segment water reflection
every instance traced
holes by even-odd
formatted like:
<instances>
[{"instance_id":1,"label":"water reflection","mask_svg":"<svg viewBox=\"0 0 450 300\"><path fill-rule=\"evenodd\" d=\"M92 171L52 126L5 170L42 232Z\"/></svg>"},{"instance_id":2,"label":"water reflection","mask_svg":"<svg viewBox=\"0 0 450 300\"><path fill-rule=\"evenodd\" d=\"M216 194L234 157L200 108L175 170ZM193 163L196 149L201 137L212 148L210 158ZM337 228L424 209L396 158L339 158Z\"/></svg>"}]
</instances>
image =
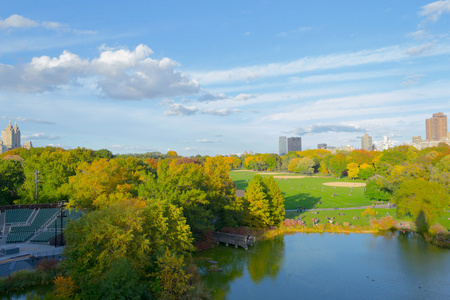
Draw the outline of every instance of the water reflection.
<instances>
[{"instance_id":1,"label":"water reflection","mask_svg":"<svg viewBox=\"0 0 450 300\"><path fill-rule=\"evenodd\" d=\"M258 246L251 249L248 261L248 266L247 268L251 279L257 284L261 282L263 278L268 277L273 279L277 279L276 278L284 261L284 240L283 236L277 236L275 238L261 242Z\"/></svg>"},{"instance_id":2,"label":"water reflection","mask_svg":"<svg viewBox=\"0 0 450 300\"><path fill-rule=\"evenodd\" d=\"M284 239L282 235L277 237L259 242L257 247L251 247L247 250L240 248L228 247L221 245L211 250L203 251L196 256L200 269L208 286L214 290L214 299L225 299L230 289L230 283L237 279L244 277L244 270L246 269L253 283L258 284L265 278L269 278L276 279L281 266L284 262ZM207 261L215 261L222 272L208 271L212 264Z\"/></svg>"},{"instance_id":3,"label":"water reflection","mask_svg":"<svg viewBox=\"0 0 450 300\"><path fill-rule=\"evenodd\" d=\"M197 258L202 257L203 261L200 265L205 281L214 291L214 299L287 299L306 298L361 299L365 298L378 299L394 298L409 299L447 299L450 295L450 251L425 243L421 236L407 231L382 235L360 234L341 235L337 234L300 234L280 236L270 240L259 241L247 251L230 247L221 246L198 254ZM218 262L218 267L223 269L223 272L210 272L206 271L211 265L204 260L213 260Z\"/></svg>"}]
</instances>

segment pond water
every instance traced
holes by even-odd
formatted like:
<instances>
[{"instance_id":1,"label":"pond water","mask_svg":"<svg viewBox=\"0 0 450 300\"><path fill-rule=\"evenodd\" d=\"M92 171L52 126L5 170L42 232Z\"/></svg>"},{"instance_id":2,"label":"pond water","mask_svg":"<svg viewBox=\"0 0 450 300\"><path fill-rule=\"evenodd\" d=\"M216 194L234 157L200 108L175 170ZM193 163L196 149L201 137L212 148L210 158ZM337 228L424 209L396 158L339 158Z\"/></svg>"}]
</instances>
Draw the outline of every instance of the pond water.
<instances>
[{"instance_id":1,"label":"pond water","mask_svg":"<svg viewBox=\"0 0 450 300\"><path fill-rule=\"evenodd\" d=\"M374 299L450 299L450 251L427 243L420 235L409 232L397 232L383 235L361 234L302 234L282 235L272 239L259 241L247 251L241 248L227 247L223 245L195 254L204 280L213 291L214 299ZM222 272L209 272L210 264L205 260L212 260L218 262L217 266L223 270Z\"/></svg>"}]
</instances>

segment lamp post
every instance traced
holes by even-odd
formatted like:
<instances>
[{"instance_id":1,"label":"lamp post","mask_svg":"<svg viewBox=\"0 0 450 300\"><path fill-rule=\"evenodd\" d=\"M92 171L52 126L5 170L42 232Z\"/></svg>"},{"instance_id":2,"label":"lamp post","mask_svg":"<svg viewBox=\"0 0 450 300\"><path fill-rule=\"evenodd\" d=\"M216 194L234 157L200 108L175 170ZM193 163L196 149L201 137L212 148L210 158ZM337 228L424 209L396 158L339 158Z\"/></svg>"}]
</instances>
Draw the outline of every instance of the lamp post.
<instances>
[{"instance_id":1,"label":"lamp post","mask_svg":"<svg viewBox=\"0 0 450 300\"><path fill-rule=\"evenodd\" d=\"M63 227L64 229L63 222L63 218L68 217L65 215L64 206L65 208L65 203L64 201L60 201L58 204L58 208L60 209L59 214L60 215L57 215L55 222L55 247L57 247L57 226L58 216L60 219L60 223L61 223L60 227L61 231L60 238L60 246L63 246Z\"/></svg>"},{"instance_id":2,"label":"lamp post","mask_svg":"<svg viewBox=\"0 0 450 300\"><path fill-rule=\"evenodd\" d=\"M35 175L34 184L35 182L36 188L36 204L38 204L38 183L40 183L39 178L39 174L41 173L37 170L34 170L33 174Z\"/></svg>"}]
</instances>

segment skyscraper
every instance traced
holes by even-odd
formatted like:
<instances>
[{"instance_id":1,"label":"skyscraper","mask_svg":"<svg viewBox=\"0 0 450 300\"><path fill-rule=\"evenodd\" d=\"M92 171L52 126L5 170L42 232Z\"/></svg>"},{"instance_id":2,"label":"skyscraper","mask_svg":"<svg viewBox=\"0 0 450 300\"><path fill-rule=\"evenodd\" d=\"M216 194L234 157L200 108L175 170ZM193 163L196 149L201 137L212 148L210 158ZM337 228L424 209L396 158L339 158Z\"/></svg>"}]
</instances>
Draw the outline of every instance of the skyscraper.
<instances>
[{"instance_id":1,"label":"skyscraper","mask_svg":"<svg viewBox=\"0 0 450 300\"><path fill-rule=\"evenodd\" d=\"M373 150L373 146L372 137L365 133L363 137L361 137L361 149L363 149L367 151L369 151Z\"/></svg>"},{"instance_id":2,"label":"skyscraper","mask_svg":"<svg viewBox=\"0 0 450 300\"><path fill-rule=\"evenodd\" d=\"M7 150L15 149L16 148L20 148L20 131L17 125L17 123L15 123L14 128L9 121L9 125L2 132L2 144L6 149Z\"/></svg>"},{"instance_id":3,"label":"skyscraper","mask_svg":"<svg viewBox=\"0 0 450 300\"><path fill-rule=\"evenodd\" d=\"M288 152L293 151L300 151L302 150L301 145L301 137L291 137L287 139L287 150Z\"/></svg>"},{"instance_id":4,"label":"skyscraper","mask_svg":"<svg viewBox=\"0 0 450 300\"><path fill-rule=\"evenodd\" d=\"M286 154L287 152L287 138L286 136L283 136L279 137L279 155L282 156Z\"/></svg>"},{"instance_id":5,"label":"skyscraper","mask_svg":"<svg viewBox=\"0 0 450 300\"><path fill-rule=\"evenodd\" d=\"M447 116L445 115L441 112L437 113L435 113L432 118L428 119L426 119L426 139L429 140L439 140L442 138L447 137Z\"/></svg>"}]
</instances>

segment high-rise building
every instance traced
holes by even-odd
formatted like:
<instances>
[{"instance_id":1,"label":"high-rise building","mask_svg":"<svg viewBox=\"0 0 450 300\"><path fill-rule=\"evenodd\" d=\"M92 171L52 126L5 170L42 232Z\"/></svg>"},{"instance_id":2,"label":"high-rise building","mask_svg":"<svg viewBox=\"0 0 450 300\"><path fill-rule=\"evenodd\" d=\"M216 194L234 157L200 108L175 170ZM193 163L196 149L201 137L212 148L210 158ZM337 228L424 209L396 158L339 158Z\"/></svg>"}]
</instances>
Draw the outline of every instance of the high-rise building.
<instances>
[{"instance_id":1,"label":"high-rise building","mask_svg":"<svg viewBox=\"0 0 450 300\"><path fill-rule=\"evenodd\" d=\"M365 133L363 137L361 137L361 149L363 149L367 151L369 151L373 150L373 146L372 137L367 134L369 133Z\"/></svg>"},{"instance_id":2,"label":"high-rise building","mask_svg":"<svg viewBox=\"0 0 450 300\"><path fill-rule=\"evenodd\" d=\"M16 122L14 126L11 125L10 121L8 125L2 132L2 139L0 142L0 153L3 153L10 150L23 147L28 149L32 148L32 146L31 141L27 141L24 146L21 145L21 134Z\"/></svg>"},{"instance_id":3,"label":"high-rise building","mask_svg":"<svg viewBox=\"0 0 450 300\"><path fill-rule=\"evenodd\" d=\"M288 152L295 151L300 151L302 150L301 145L301 137L291 137L287 139L287 150Z\"/></svg>"},{"instance_id":4,"label":"high-rise building","mask_svg":"<svg viewBox=\"0 0 450 300\"><path fill-rule=\"evenodd\" d=\"M282 156L286 154L287 154L287 138L286 136L283 136L279 137L279 155Z\"/></svg>"},{"instance_id":5,"label":"high-rise building","mask_svg":"<svg viewBox=\"0 0 450 300\"><path fill-rule=\"evenodd\" d=\"M317 148L320 149L326 149L327 148L327 144L325 143L322 143L318 144Z\"/></svg>"},{"instance_id":6,"label":"high-rise building","mask_svg":"<svg viewBox=\"0 0 450 300\"><path fill-rule=\"evenodd\" d=\"M394 147L393 143L387 136L383 136L383 140L384 141L378 142L377 150L380 151L386 150L390 148Z\"/></svg>"},{"instance_id":7,"label":"high-rise building","mask_svg":"<svg viewBox=\"0 0 450 300\"><path fill-rule=\"evenodd\" d=\"M445 115L441 112L437 113L435 113L432 118L428 119L426 119L426 139L430 141L431 140L439 140L443 138L447 137L448 132L447 131L447 116Z\"/></svg>"},{"instance_id":8,"label":"high-rise building","mask_svg":"<svg viewBox=\"0 0 450 300\"><path fill-rule=\"evenodd\" d=\"M423 142L421 136L413 136L412 139L412 143L416 143L418 144L422 142Z\"/></svg>"},{"instance_id":9,"label":"high-rise building","mask_svg":"<svg viewBox=\"0 0 450 300\"><path fill-rule=\"evenodd\" d=\"M20 131L17 125L17 123L15 123L14 128L11 124L11 122L9 122L9 124L6 128L6 129L2 131L2 143L6 150L12 150L10 149L20 148Z\"/></svg>"}]
</instances>

